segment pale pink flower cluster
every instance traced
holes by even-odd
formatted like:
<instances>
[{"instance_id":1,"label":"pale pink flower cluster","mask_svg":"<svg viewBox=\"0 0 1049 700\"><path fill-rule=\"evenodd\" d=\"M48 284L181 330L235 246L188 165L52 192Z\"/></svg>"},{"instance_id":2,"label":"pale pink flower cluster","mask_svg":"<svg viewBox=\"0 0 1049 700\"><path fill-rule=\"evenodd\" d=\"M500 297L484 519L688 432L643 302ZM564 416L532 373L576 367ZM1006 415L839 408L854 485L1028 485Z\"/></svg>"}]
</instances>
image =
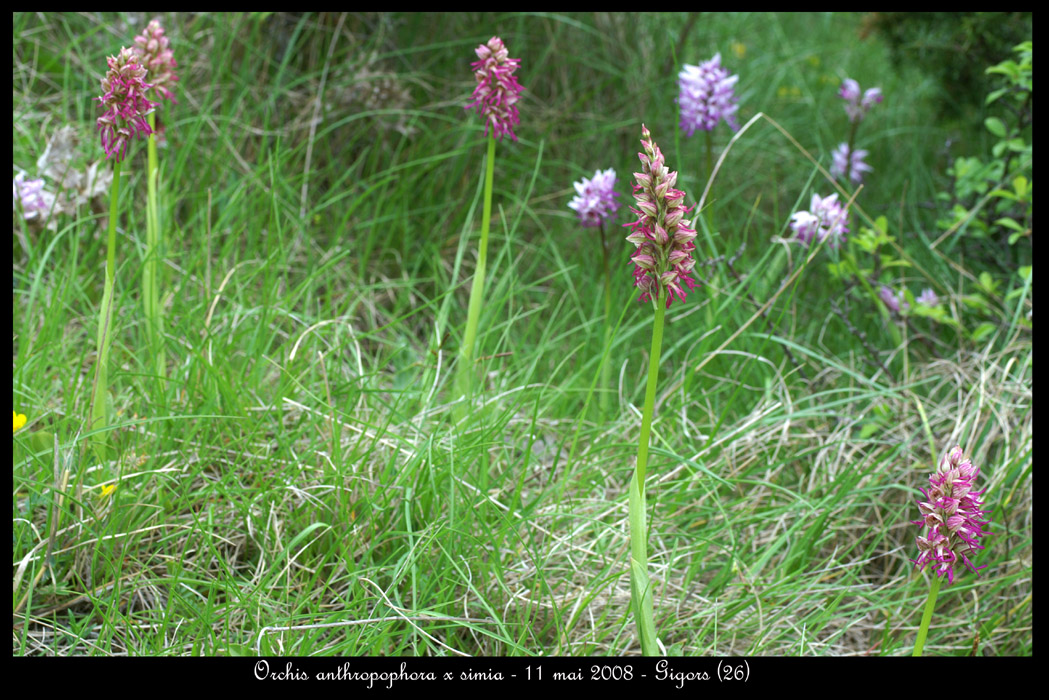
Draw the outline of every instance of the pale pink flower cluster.
<instances>
[{"instance_id":1,"label":"pale pink flower cluster","mask_svg":"<svg viewBox=\"0 0 1049 700\"><path fill-rule=\"evenodd\" d=\"M909 304L904 300L902 295L895 292L886 285L881 285L879 292L879 297L890 311L894 313L900 313L901 309L905 310L909 309Z\"/></svg>"},{"instance_id":2,"label":"pale pink flower cluster","mask_svg":"<svg viewBox=\"0 0 1049 700\"><path fill-rule=\"evenodd\" d=\"M931 307L935 307L939 305L940 301L935 292L930 288L924 288L921 294L916 298L916 302L925 306Z\"/></svg>"},{"instance_id":3,"label":"pale pink flower cluster","mask_svg":"<svg viewBox=\"0 0 1049 700\"><path fill-rule=\"evenodd\" d=\"M838 200L838 194L834 193L823 199L817 194L813 194L809 210L797 212L791 216L790 228L794 231L796 240L807 246L814 241L822 242L828 239L828 245L835 247L841 244L848 232L847 223L848 211Z\"/></svg>"},{"instance_id":4,"label":"pale pink flower cluster","mask_svg":"<svg viewBox=\"0 0 1049 700\"><path fill-rule=\"evenodd\" d=\"M946 575L949 582L953 584L954 568L963 565L974 573L987 566L976 567L971 559L977 551L986 548L978 542L990 532L984 529L990 523L983 518L990 512L983 509L983 503L980 498L984 491L975 491L974 486L980 471L964 454L960 446L955 446L944 455L936 472L930 476L928 489L920 489L924 497L918 503L922 518L912 522L926 529L925 534L917 537L918 559L912 560L921 570L931 563L935 575L942 577Z\"/></svg>"},{"instance_id":5,"label":"pale pink flower cluster","mask_svg":"<svg viewBox=\"0 0 1049 700\"><path fill-rule=\"evenodd\" d=\"M175 83L179 81L179 77L174 71L177 65L170 47L170 41L165 35L164 30L157 20L151 20L141 35L135 37L134 41L137 46L133 49L148 72L149 79L156 94L175 103L173 88Z\"/></svg>"},{"instance_id":6,"label":"pale pink flower cluster","mask_svg":"<svg viewBox=\"0 0 1049 700\"><path fill-rule=\"evenodd\" d=\"M882 102L883 96L880 88L870 88L861 94L860 84L854 79L846 78L840 88L837 95L846 101L845 109L850 121L854 123L862 120L874 105Z\"/></svg>"},{"instance_id":7,"label":"pale pink flower cluster","mask_svg":"<svg viewBox=\"0 0 1049 700\"><path fill-rule=\"evenodd\" d=\"M888 309L894 313L898 313L909 310L910 306L904 299L903 294L895 292L886 285L881 285L879 292L879 298L884 302ZM923 307L932 308L936 307L942 302L936 293L930 288L924 288L921 293L916 299L916 303Z\"/></svg>"},{"instance_id":8,"label":"pale pink flower cluster","mask_svg":"<svg viewBox=\"0 0 1049 700\"><path fill-rule=\"evenodd\" d=\"M719 121L724 120L735 132L739 127L736 118L738 107L738 101L735 95L735 85L739 80L739 75L730 75L726 69L722 67L720 54L716 54L712 59L698 65L685 64L679 75L679 86L680 126L688 136L692 136L697 129L709 131L713 130Z\"/></svg>"},{"instance_id":9,"label":"pale pink flower cluster","mask_svg":"<svg viewBox=\"0 0 1049 700\"><path fill-rule=\"evenodd\" d=\"M596 227L614 217L620 205L615 198L620 195L613 188L617 181L615 171L611 168L604 171L596 170L593 178L587 179L574 183L574 187L577 193L568 206L576 212L583 227Z\"/></svg>"},{"instance_id":10,"label":"pale pink flower cluster","mask_svg":"<svg viewBox=\"0 0 1049 700\"><path fill-rule=\"evenodd\" d=\"M26 220L41 219L46 218L51 211L56 201L55 195L44 189L44 179L26 179L25 173L19 172L13 179L13 211L17 212L20 208Z\"/></svg>"},{"instance_id":11,"label":"pale pink flower cluster","mask_svg":"<svg viewBox=\"0 0 1049 700\"><path fill-rule=\"evenodd\" d=\"M863 173L874 171L864 160L869 152L863 149L853 150L850 155L848 144L843 142L836 149L832 155L833 161L830 170L831 175L837 178L847 177L858 185L863 181Z\"/></svg>"},{"instance_id":12,"label":"pale pink flower cluster","mask_svg":"<svg viewBox=\"0 0 1049 700\"><path fill-rule=\"evenodd\" d=\"M485 136L491 128L495 137L501 139L502 135L509 134L515 142L517 138L512 128L520 122L517 105L520 93L524 89L513 74L520 64L520 59L508 58L508 50L499 37L494 37L487 43L479 46L474 50L479 60L472 63L477 83L472 95L473 100L465 109L476 107L485 121Z\"/></svg>"},{"instance_id":13,"label":"pale pink flower cluster","mask_svg":"<svg viewBox=\"0 0 1049 700\"><path fill-rule=\"evenodd\" d=\"M642 164L642 172L633 174L637 183L632 189L638 208L629 207L638 217L637 221L625 225L633 230L627 239L637 247L630 260L634 263L635 286L642 291L641 302L666 297L666 307L670 306L675 296L683 302L686 294L685 288L692 289L697 285L691 275L695 265L693 254L696 231L690 228L691 222L683 217L690 211L684 204L684 192L674 189L678 172L669 172L660 149L652 140L649 131L642 125L642 144L645 152L638 154Z\"/></svg>"},{"instance_id":14,"label":"pale pink flower cluster","mask_svg":"<svg viewBox=\"0 0 1049 700\"><path fill-rule=\"evenodd\" d=\"M125 157L128 145L135 134L149 135L151 131L145 116L157 106L145 97L145 92L153 86L145 82L146 70L135 51L129 48L122 48L117 56L107 58L109 70L101 82L103 94L99 99L104 113L96 122L101 135L101 142L107 158L115 156L119 162Z\"/></svg>"},{"instance_id":15,"label":"pale pink flower cluster","mask_svg":"<svg viewBox=\"0 0 1049 700\"><path fill-rule=\"evenodd\" d=\"M79 148L78 129L71 125L64 125L53 132L36 163L36 171L40 177L30 179L25 172L19 169L13 180L14 208L35 228L41 227L56 230L58 215L75 214L81 206L91 206L97 211L105 206L113 176L112 170L105 167L104 158L90 163L85 167L79 164L82 158Z\"/></svg>"}]
</instances>

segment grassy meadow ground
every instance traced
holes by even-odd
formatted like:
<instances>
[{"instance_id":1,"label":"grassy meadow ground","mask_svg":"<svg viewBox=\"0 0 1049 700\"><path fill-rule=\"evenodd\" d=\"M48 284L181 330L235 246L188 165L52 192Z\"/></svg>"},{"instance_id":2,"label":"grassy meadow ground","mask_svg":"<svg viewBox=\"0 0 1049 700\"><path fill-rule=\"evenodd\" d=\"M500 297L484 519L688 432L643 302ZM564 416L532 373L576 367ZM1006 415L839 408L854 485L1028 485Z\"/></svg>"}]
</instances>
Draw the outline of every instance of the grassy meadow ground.
<instances>
[{"instance_id":1,"label":"grassy meadow ground","mask_svg":"<svg viewBox=\"0 0 1049 700\"><path fill-rule=\"evenodd\" d=\"M13 408L29 418L13 440L13 653L17 655L248 655L256 652L307 655L619 655L640 653L630 607L626 490L637 452L653 314L632 286L624 228L644 121L693 206L707 183L703 133L687 139L678 127L677 71L716 54L739 81L740 123L760 116L734 143L712 185L713 207L697 218L700 287L667 312L648 477L649 554L658 636L670 653L690 655L910 655L931 575L915 571L919 491L945 450L958 443L979 467L991 523L979 575L965 571L940 592L925 655L1033 655L1031 290L1017 283L1014 248L937 228L951 162L990 149L981 114L948 123L938 117L945 93L918 65L895 65L877 32L861 38L863 15L703 14L682 33L689 15L162 14L179 66L178 104L161 107L168 145L160 149L165 245L162 284L166 373L156 373L142 315L146 148L137 140L122 170L114 334L109 376L114 459L102 462L85 449L106 244L107 200L58 219L54 230L29 227L16 216L13 244ZM145 27L148 14L30 13L14 15L14 162L31 175L51 133L69 123L78 130L80 167L102 157L94 122L105 62ZM935 289L954 325L912 315L903 320L828 272L836 252L788 244L790 214L835 189L805 153L825 167L850 128L837 91L845 76L885 93L857 134L873 168L853 205L852 233L885 216L895 265L876 272L896 287ZM474 368L480 398L466 410L451 394L479 237L485 137L470 101L473 49L497 34L521 62L520 140L498 143L487 282ZM614 167L624 205L609 231L613 256L613 315L605 319L599 233L581 227L569 207L574 181ZM733 135L723 124L712 133L717 156ZM608 324L611 385L600 385Z\"/></svg>"}]
</instances>

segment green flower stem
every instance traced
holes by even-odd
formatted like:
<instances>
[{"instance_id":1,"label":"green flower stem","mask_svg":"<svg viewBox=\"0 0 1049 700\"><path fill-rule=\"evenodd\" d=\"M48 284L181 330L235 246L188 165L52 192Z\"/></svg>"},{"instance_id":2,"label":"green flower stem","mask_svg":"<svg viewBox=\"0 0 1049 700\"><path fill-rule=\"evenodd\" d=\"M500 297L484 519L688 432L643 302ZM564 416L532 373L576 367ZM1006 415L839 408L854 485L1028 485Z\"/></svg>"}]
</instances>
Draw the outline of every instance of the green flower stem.
<instances>
[{"instance_id":1,"label":"green flower stem","mask_svg":"<svg viewBox=\"0 0 1049 700\"><path fill-rule=\"evenodd\" d=\"M631 551L630 563L632 600L643 654L653 656L660 654L656 641L651 584L647 572L647 554L646 501L644 485L647 468L649 445L660 359L665 312L665 295L654 301L655 313L649 367L636 470L632 477L629 489L629 516Z\"/></svg>"},{"instance_id":2,"label":"green flower stem","mask_svg":"<svg viewBox=\"0 0 1049 700\"><path fill-rule=\"evenodd\" d=\"M850 181L851 165L851 158L854 148L854 144L859 124L859 120L851 124L850 132L847 144L846 161L846 169L843 178L846 184Z\"/></svg>"},{"instance_id":3,"label":"green flower stem","mask_svg":"<svg viewBox=\"0 0 1049 700\"><path fill-rule=\"evenodd\" d=\"M151 354L155 363L155 370L158 376L165 377L165 359L162 341L163 325L162 313L159 300L161 245L161 233L159 219L158 186L159 169L155 133L155 114L151 112L148 117L150 127L153 132L148 139L147 206L146 228L147 240L146 260L143 270L143 304L147 325Z\"/></svg>"},{"instance_id":4,"label":"green flower stem","mask_svg":"<svg viewBox=\"0 0 1049 700\"><path fill-rule=\"evenodd\" d=\"M660 655L655 632L652 589L647 569L646 499L643 490L638 487L637 472L632 475L629 487L629 517L631 550L630 563L632 603L643 655L656 656Z\"/></svg>"},{"instance_id":5,"label":"green flower stem","mask_svg":"<svg viewBox=\"0 0 1049 700\"><path fill-rule=\"evenodd\" d=\"M713 143L712 130L706 130L706 173L709 181L713 175ZM705 214L709 230L713 231L713 192L712 184L707 196Z\"/></svg>"},{"instance_id":6,"label":"green flower stem","mask_svg":"<svg viewBox=\"0 0 1049 700\"><path fill-rule=\"evenodd\" d=\"M478 251L478 261L472 284L468 310L467 324L461 349L456 381L456 396L472 397L473 369L473 352L478 330L480 311L484 289L489 231L490 226L495 154L495 141L494 134L489 134L484 191L481 238ZM460 413L465 416L465 406Z\"/></svg>"},{"instance_id":7,"label":"green flower stem","mask_svg":"<svg viewBox=\"0 0 1049 700\"><path fill-rule=\"evenodd\" d=\"M713 151L712 138L712 130L708 130L705 132L706 136L705 140L706 150L706 173L709 180L713 172L713 160L712 155Z\"/></svg>"},{"instance_id":8,"label":"green flower stem","mask_svg":"<svg viewBox=\"0 0 1049 700\"><path fill-rule=\"evenodd\" d=\"M97 362L92 397L90 425L92 431L99 430L106 426L106 399L108 388L108 356L113 335L112 324L112 311L115 281L117 213L121 163L118 159L114 164L114 170L111 189L104 291L99 313L99 322L97 334ZM94 437L91 444L101 462L106 460L106 450L107 432L102 432Z\"/></svg>"},{"instance_id":9,"label":"green flower stem","mask_svg":"<svg viewBox=\"0 0 1049 700\"><path fill-rule=\"evenodd\" d=\"M654 405L661 350L665 312L665 296L661 296L654 304L655 310L648 376L647 380L637 464L638 481L642 496L644 496L644 481L646 476L651 425L654 411ZM670 293L664 290L664 294Z\"/></svg>"},{"instance_id":10,"label":"green flower stem","mask_svg":"<svg viewBox=\"0 0 1049 700\"><path fill-rule=\"evenodd\" d=\"M604 226L603 221L600 226L602 257L603 262L604 282L605 312L604 316L605 322L605 345L607 346L610 341L612 329L611 320L611 311L612 305L610 271ZM599 396L600 411L603 417L609 417L609 389L611 385L611 366L606 352L601 365L601 384Z\"/></svg>"},{"instance_id":11,"label":"green flower stem","mask_svg":"<svg viewBox=\"0 0 1049 700\"><path fill-rule=\"evenodd\" d=\"M941 579L937 576L933 576L929 594L925 607L917 637L913 653L913 657L921 657L932 615L934 611L937 598L941 583Z\"/></svg>"}]
</instances>

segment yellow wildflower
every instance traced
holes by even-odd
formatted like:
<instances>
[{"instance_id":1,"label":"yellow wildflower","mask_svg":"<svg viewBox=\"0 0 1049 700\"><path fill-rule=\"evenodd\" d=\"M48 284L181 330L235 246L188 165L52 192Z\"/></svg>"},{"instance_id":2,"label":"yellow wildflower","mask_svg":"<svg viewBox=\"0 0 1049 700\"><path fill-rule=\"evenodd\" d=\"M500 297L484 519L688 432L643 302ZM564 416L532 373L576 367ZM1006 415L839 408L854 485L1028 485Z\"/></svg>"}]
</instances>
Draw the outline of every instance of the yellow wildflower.
<instances>
[{"instance_id":1,"label":"yellow wildflower","mask_svg":"<svg viewBox=\"0 0 1049 700\"><path fill-rule=\"evenodd\" d=\"M16 432L26 424L27 420L27 416L23 414L20 414L13 410L13 432Z\"/></svg>"},{"instance_id":2,"label":"yellow wildflower","mask_svg":"<svg viewBox=\"0 0 1049 700\"><path fill-rule=\"evenodd\" d=\"M108 484L102 486L99 496L100 499L105 499L114 492L116 488L116 484Z\"/></svg>"}]
</instances>

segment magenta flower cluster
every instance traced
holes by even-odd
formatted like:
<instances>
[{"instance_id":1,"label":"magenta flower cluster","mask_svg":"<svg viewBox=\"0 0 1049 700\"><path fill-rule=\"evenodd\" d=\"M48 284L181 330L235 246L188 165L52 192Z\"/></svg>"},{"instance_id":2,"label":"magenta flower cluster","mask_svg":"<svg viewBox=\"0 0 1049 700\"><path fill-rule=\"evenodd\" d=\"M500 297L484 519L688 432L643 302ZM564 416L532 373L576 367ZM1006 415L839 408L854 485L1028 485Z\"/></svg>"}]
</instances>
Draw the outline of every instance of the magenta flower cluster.
<instances>
[{"instance_id":1,"label":"magenta flower cluster","mask_svg":"<svg viewBox=\"0 0 1049 700\"><path fill-rule=\"evenodd\" d=\"M918 559L912 561L921 569L932 564L934 574L940 577L947 576L949 582L953 584L954 568L962 565L974 572L987 566L976 567L970 559L977 551L985 547L978 542L990 532L984 529L990 522L984 519L987 514L980 497L985 491L974 491L974 485L980 471L969 458L965 458L961 446L955 446L944 455L936 472L930 476L928 489L920 489L925 498L918 501L922 519L912 522L926 529L924 535L917 536Z\"/></svg>"},{"instance_id":2,"label":"magenta flower cluster","mask_svg":"<svg viewBox=\"0 0 1049 700\"><path fill-rule=\"evenodd\" d=\"M814 240L821 242L828 239L828 245L836 247L843 241L848 231L847 225L848 211L839 201L837 193L822 198L817 194L813 194L809 210L797 212L791 216L790 228L795 232L795 239L808 247Z\"/></svg>"},{"instance_id":3,"label":"magenta flower cluster","mask_svg":"<svg viewBox=\"0 0 1049 700\"><path fill-rule=\"evenodd\" d=\"M691 222L683 217L690 211L684 204L684 192L674 189L678 172L669 172L660 149L652 140L649 131L642 125L642 144L645 152L638 154L642 164L642 172L633 174L637 183L632 190L637 206L629 209L639 217L635 222L625 225L633 230L627 239L637 247L631 257L634 267L635 286L641 290L641 301L658 300L665 295L668 309L675 296L683 302L686 295L685 288L692 289L697 285L691 275L695 265L693 254L696 231L690 228Z\"/></svg>"},{"instance_id":4,"label":"magenta flower cluster","mask_svg":"<svg viewBox=\"0 0 1049 700\"><path fill-rule=\"evenodd\" d=\"M883 96L880 88L870 88L861 94L860 84L854 79L846 78L839 89L838 95L846 101L845 109L850 122L855 123L861 121L875 104L882 102Z\"/></svg>"},{"instance_id":5,"label":"magenta flower cluster","mask_svg":"<svg viewBox=\"0 0 1049 700\"><path fill-rule=\"evenodd\" d=\"M165 35L164 30L157 20L151 20L141 35L135 37L134 41L136 45L133 49L148 72L148 76L155 94L161 98L168 99L176 103L172 89L179 78L174 71L177 65L170 47L170 41Z\"/></svg>"},{"instance_id":6,"label":"magenta flower cluster","mask_svg":"<svg viewBox=\"0 0 1049 700\"><path fill-rule=\"evenodd\" d=\"M864 160L869 152L862 149L853 150L850 155L848 144L843 142L836 149L833 154L833 161L830 170L831 175L837 178L847 177L857 184L861 183L863 179L863 173L874 171Z\"/></svg>"},{"instance_id":7,"label":"magenta flower cluster","mask_svg":"<svg viewBox=\"0 0 1049 700\"><path fill-rule=\"evenodd\" d=\"M520 59L512 59L508 57L508 50L499 37L494 37L487 43L479 46L474 50L479 60L472 63L477 83L472 95L473 101L467 105L466 110L475 106L485 121L485 136L490 128L497 139L508 133L514 141L518 140L512 128L520 122L517 103L523 88L513 74L520 64Z\"/></svg>"},{"instance_id":8,"label":"magenta flower cluster","mask_svg":"<svg viewBox=\"0 0 1049 700\"><path fill-rule=\"evenodd\" d=\"M723 120L735 131L739 128L736 116L738 105L734 89L739 77L738 75L729 75L728 70L722 67L720 54L716 54L713 58L697 66L686 64L679 74L679 86L680 126L690 138L697 130L712 131L719 121Z\"/></svg>"},{"instance_id":9,"label":"magenta flower cluster","mask_svg":"<svg viewBox=\"0 0 1049 700\"><path fill-rule=\"evenodd\" d=\"M593 178L579 181L573 184L577 193L568 206L576 212L583 227L596 227L613 219L620 205L616 198L620 195L613 189L617 181L614 169L608 169L604 171L596 170Z\"/></svg>"},{"instance_id":10,"label":"magenta flower cluster","mask_svg":"<svg viewBox=\"0 0 1049 700\"><path fill-rule=\"evenodd\" d=\"M109 70L101 82L103 94L99 99L104 113L97 119L97 126L101 134L101 142L107 158L115 156L118 162L124 159L130 140L137 134L149 135L151 131L145 116L155 108L157 104L145 98L145 92L153 86L145 82L146 70L136 52L129 48L122 48L117 56L107 58Z\"/></svg>"}]
</instances>

